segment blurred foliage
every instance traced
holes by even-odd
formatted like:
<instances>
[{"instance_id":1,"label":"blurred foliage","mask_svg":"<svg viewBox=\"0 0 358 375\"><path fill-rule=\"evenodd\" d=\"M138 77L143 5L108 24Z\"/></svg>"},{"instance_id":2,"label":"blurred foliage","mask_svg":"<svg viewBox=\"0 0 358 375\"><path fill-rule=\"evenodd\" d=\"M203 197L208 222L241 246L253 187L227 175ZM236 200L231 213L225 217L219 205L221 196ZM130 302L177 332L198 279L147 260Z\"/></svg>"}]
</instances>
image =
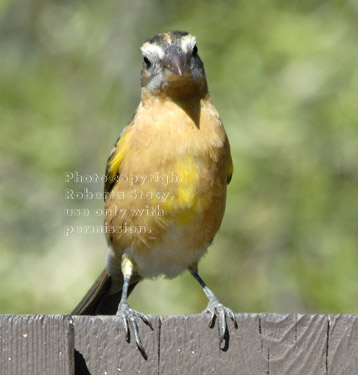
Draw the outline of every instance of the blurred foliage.
<instances>
[{"instance_id":1,"label":"blurred foliage","mask_svg":"<svg viewBox=\"0 0 358 375\"><path fill-rule=\"evenodd\" d=\"M358 266L358 96L357 1L280 0L224 1L165 1L161 0L53 1L27 0L26 2L3 0L0 4L0 172L1 176L0 229L0 313L67 313L77 303L105 264L106 246L102 234L74 234L65 238L63 228L67 225L101 225L103 218L94 216L69 217L64 215L64 208L100 209L104 203L100 200L69 201L64 199L65 189L102 191L102 183L85 184L65 182L65 171L102 175L109 151L139 102L140 44L155 33L176 29L187 30L197 36L200 54L205 64L212 98L220 113L231 142L235 168L232 182L229 186L226 216L215 242L201 263L201 274L223 302L238 311L358 312L357 270ZM193 313L205 308L206 300L198 285L187 273L172 281L160 280L143 282L130 297L133 307L149 313Z\"/></svg>"}]
</instances>

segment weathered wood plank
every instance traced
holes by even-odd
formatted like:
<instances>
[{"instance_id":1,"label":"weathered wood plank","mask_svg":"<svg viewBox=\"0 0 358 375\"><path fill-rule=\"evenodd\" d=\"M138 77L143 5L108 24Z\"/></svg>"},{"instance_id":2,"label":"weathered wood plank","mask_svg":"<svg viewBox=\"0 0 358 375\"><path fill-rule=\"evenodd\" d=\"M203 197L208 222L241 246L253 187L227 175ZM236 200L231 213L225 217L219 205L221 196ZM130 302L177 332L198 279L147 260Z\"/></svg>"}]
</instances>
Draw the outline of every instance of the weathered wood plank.
<instances>
[{"instance_id":1,"label":"weathered wood plank","mask_svg":"<svg viewBox=\"0 0 358 375\"><path fill-rule=\"evenodd\" d=\"M358 315L334 315L329 317L329 321L330 325L328 335L329 336L327 365L328 369L327 375L358 375Z\"/></svg>"},{"instance_id":2,"label":"weathered wood plank","mask_svg":"<svg viewBox=\"0 0 358 375\"><path fill-rule=\"evenodd\" d=\"M245 375L260 374L281 375L285 374L314 375L327 374L328 369L327 358L327 339L328 317L324 315L282 314L237 314L238 329L236 329L230 323L230 340L228 350L220 350L218 346L218 334L217 329L210 330L207 326L207 317L201 315L186 317L165 317L162 323L160 341L160 370L159 374L164 375L184 373L189 374L226 374ZM353 372L346 374L358 375Z\"/></svg>"},{"instance_id":3,"label":"weathered wood plank","mask_svg":"<svg viewBox=\"0 0 358 375\"><path fill-rule=\"evenodd\" d=\"M326 364L327 332L328 321L327 316L323 315L293 314L260 314L260 328L262 339L262 354L265 358L266 362L266 373L272 375L280 375L285 374L296 375L326 375Z\"/></svg>"},{"instance_id":4,"label":"weathered wood plank","mask_svg":"<svg viewBox=\"0 0 358 375\"><path fill-rule=\"evenodd\" d=\"M246 375L256 375L263 374L267 375L266 368L266 359L263 350L263 345L262 336L260 332L260 314L235 314L238 325L236 330L231 323L230 327L230 339L229 346L227 351L220 351L220 370L219 374Z\"/></svg>"},{"instance_id":5,"label":"weathered wood plank","mask_svg":"<svg viewBox=\"0 0 358 375\"><path fill-rule=\"evenodd\" d=\"M159 317L152 317L150 320L154 329L153 331L139 319L137 321L141 339L147 355L146 360L137 348L133 337L132 336L129 344L126 340L125 333L121 319L115 316L73 316L73 320L75 335L75 347L76 353L75 357L76 363L75 362L76 375L112 375L125 374L136 375L134 374L158 375L159 328Z\"/></svg>"},{"instance_id":6,"label":"weathered wood plank","mask_svg":"<svg viewBox=\"0 0 358 375\"><path fill-rule=\"evenodd\" d=\"M0 375L89 375L140 374L171 375L175 374L276 375L358 375L358 315L276 314L236 314L238 329L229 321L230 334L228 347L219 349L218 327L208 328L208 315L151 317L153 331L142 322L138 321L141 336L147 355L147 359L137 350L133 339L127 344L121 320L117 317L49 316L0 316Z\"/></svg>"},{"instance_id":7,"label":"weathered wood plank","mask_svg":"<svg viewBox=\"0 0 358 375\"><path fill-rule=\"evenodd\" d=\"M73 336L71 320L71 316L55 315L51 316L29 315L20 316L10 315L0 315L0 375L72 375L74 374L73 359Z\"/></svg>"},{"instance_id":8,"label":"weathered wood plank","mask_svg":"<svg viewBox=\"0 0 358 375\"><path fill-rule=\"evenodd\" d=\"M160 375L185 374L212 374L239 375L266 374L265 362L261 357L261 338L259 332L259 320L257 314L236 314L238 329L235 328L233 322L229 321L229 329L230 333L228 346L219 348L219 334L217 326L212 329L208 328L209 315L180 316L164 317L161 324L159 372Z\"/></svg>"},{"instance_id":9,"label":"weathered wood plank","mask_svg":"<svg viewBox=\"0 0 358 375\"><path fill-rule=\"evenodd\" d=\"M167 374L178 375L184 374L188 375L195 374L213 374L218 373L218 368L220 368L220 355L218 329L210 329L208 326L208 316L198 315L193 316L166 316L162 318L160 333L160 345L159 374L163 375Z\"/></svg>"}]
</instances>

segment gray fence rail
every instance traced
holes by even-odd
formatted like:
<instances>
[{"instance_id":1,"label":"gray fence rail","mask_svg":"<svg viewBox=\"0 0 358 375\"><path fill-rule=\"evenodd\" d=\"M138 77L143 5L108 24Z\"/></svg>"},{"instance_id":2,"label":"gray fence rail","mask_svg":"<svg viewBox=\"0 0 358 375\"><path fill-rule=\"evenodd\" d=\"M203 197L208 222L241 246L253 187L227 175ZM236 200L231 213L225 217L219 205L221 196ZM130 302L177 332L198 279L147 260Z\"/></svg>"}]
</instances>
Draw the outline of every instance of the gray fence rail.
<instances>
[{"instance_id":1,"label":"gray fence rail","mask_svg":"<svg viewBox=\"0 0 358 375\"><path fill-rule=\"evenodd\" d=\"M218 343L218 332L216 326L212 329L208 327L208 317L203 315L151 317L153 331L142 322L138 322L142 340L146 351L146 356L137 350L133 338L127 343L120 319L112 316L94 317L86 317L62 315L0 315L0 375L122 375L126 374L173 375L203 374L268 375L358 375L358 315L278 314L236 314L238 328L230 321L230 334L227 347L220 349Z\"/></svg>"}]
</instances>

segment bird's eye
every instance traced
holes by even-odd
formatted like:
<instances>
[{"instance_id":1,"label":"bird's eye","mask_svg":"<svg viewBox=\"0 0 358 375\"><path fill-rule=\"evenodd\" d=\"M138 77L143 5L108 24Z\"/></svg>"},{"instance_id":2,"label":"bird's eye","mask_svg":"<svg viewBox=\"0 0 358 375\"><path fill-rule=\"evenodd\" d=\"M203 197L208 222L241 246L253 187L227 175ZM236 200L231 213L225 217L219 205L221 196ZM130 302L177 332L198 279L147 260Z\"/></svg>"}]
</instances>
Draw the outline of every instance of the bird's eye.
<instances>
[{"instance_id":1,"label":"bird's eye","mask_svg":"<svg viewBox=\"0 0 358 375\"><path fill-rule=\"evenodd\" d=\"M143 59L147 69L149 69L150 68L152 64L148 58L147 57L143 57L145 58Z\"/></svg>"},{"instance_id":2,"label":"bird's eye","mask_svg":"<svg viewBox=\"0 0 358 375\"><path fill-rule=\"evenodd\" d=\"M195 45L192 52L192 55L195 56L197 55L198 51L197 45Z\"/></svg>"}]
</instances>

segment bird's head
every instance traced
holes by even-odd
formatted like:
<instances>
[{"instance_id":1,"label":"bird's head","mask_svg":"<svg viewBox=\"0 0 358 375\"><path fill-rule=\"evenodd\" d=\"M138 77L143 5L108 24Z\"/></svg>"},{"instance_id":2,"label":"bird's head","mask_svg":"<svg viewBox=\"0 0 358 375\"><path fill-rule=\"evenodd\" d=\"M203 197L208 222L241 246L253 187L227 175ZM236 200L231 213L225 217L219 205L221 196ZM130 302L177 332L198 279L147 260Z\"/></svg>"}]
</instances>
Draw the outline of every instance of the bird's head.
<instances>
[{"instance_id":1,"label":"bird's head","mask_svg":"<svg viewBox=\"0 0 358 375\"><path fill-rule=\"evenodd\" d=\"M183 99L187 98L198 97L204 97L207 93L207 85L203 62L201 60L198 54L198 48L196 42L196 38L186 32L173 31L171 32L156 35L145 42L141 48L143 59L142 75L141 76L142 89L151 95L166 95Z\"/></svg>"}]
</instances>

